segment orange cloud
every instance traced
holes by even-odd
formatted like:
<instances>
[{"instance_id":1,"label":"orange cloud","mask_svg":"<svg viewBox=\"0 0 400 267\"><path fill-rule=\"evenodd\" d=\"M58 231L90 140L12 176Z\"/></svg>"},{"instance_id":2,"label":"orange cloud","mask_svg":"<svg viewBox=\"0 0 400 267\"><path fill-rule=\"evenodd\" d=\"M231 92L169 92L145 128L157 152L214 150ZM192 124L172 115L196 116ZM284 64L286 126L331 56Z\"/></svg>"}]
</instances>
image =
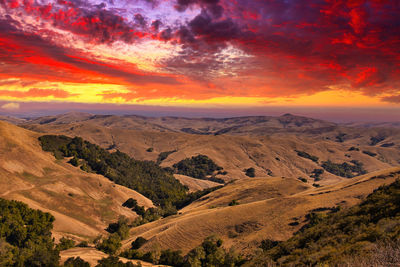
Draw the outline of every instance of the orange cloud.
<instances>
[{"instance_id":1,"label":"orange cloud","mask_svg":"<svg viewBox=\"0 0 400 267\"><path fill-rule=\"evenodd\" d=\"M46 89L32 88L27 91L18 91L4 90L0 90L0 96L4 96L18 98L44 98L52 96L52 97L57 98L62 98L60 99L67 98L73 96L77 96L76 94L72 94L66 91L59 89Z\"/></svg>"}]
</instances>

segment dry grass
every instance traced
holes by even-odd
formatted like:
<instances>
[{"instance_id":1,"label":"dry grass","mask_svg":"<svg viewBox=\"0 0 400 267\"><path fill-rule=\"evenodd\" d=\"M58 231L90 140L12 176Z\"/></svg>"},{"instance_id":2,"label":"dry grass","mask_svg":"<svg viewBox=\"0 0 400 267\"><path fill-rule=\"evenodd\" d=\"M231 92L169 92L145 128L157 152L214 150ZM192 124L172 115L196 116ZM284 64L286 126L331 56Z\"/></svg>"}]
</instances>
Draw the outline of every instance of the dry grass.
<instances>
[{"instance_id":1,"label":"dry grass","mask_svg":"<svg viewBox=\"0 0 400 267\"><path fill-rule=\"evenodd\" d=\"M338 205L344 206L350 206L358 203L380 185L390 183L399 177L400 168L388 169L386 174L396 171L396 175L383 175L384 171L355 178L338 184L317 189L307 187L301 182L290 178L250 179L238 181L212 193L184 208L182 214L170 217L132 229L131 233L132 237L123 244L126 249L137 236L142 236L150 240L143 248L150 251L156 247L165 248L180 249L186 252L200 244L204 238L212 234L216 234L222 237L227 248L232 247L245 253L249 253L260 244L261 240L268 238L274 240L286 240L305 223L305 215L314 209L334 207ZM228 206L228 202L235 198L241 204L237 206Z\"/></svg>"}]
</instances>

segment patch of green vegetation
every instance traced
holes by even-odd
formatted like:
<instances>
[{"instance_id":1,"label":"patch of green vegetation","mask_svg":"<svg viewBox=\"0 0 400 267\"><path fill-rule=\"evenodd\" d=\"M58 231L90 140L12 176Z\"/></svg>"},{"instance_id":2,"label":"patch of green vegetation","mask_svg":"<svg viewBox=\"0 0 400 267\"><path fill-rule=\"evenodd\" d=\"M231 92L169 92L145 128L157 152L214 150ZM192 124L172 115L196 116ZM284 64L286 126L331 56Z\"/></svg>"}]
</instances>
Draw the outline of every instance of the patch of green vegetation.
<instances>
[{"instance_id":1,"label":"patch of green vegetation","mask_svg":"<svg viewBox=\"0 0 400 267\"><path fill-rule=\"evenodd\" d=\"M108 178L116 183L127 187L137 191L152 200L155 204L163 207L181 200L185 198L187 189L181 184L170 174L165 171L153 162L147 161L139 161L129 157L127 154L118 151L111 153L100 147L78 137L72 138L64 136L45 135L38 138L44 150L53 152L56 155L64 157L72 157L83 160L89 166L91 170Z\"/></svg>"},{"instance_id":2,"label":"patch of green vegetation","mask_svg":"<svg viewBox=\"0 0 400 267\"><path fill-rule=\"evenodd\" d=\"M327 171L338 176L349 178L350 178L354 177L358 175L362 175L367 173L367 171L363 169L363 164L360 162L356 160L352 160L351 163L353 164L350 164L346 162L340 164L331 162L329 159L328 161L324 161L321 166L322 167Z\"/></svg>"},{"instance_id":3,"label":"patch of green vegetation","mask_svg":"<svg viewBox=\"0 0 400 267\"><path fill-rule=\"evenodd\" d=\"M137 259L147 261L156 264L178 267L201 266L213 266L217 267L228 266L234 267L243 265L245 261L244 259L236 254L232 251L227 252L222 246L223 242L222 240L215 236L210 236L205 239L200 246L197 247L192 250L185 256L183 256L181 251L176 251L169 249L161 251L161 253L149 252L142 252L132 248L123 252L120 256L131 259Z\"/></svg>"},{"instance_id":4,"label":"patch of green vegetation","mask_svg":"<svg viewBox=\"0 0 400 267\"><path fill-rule=\"evenodd\" d=\"M53 227L54 218L51 214L36 210L31 209L24 203L16 201L11 201L0 199L0 266L58 266L59 256L59 251L55 248L53 240L51 236L51 231Z\"/></svg>"},{"instance_id":5,"label":"patch of green vegetation","mask_svg":"<svg viewBox=\"0 0 400 267\"><path fill-rule=\"evenodd\" d=\"M122 239L121 238L117 233L112 233L114 234L109 235L107 239L104 239L99 242L96 244L96 248L101 251L102 251L107 254L113 255L120 249L122 245L121 243Z\"/></svg>"},{"instance_id":6,"label":"patch of green vegetation","mask_svg":"<svg viewBox=\"0 0 400 267\"><path fill-rule=\"evenodd\" d=\"M109 256L109 257L99 260L97 265L95 266L98 267L141 267L141 264L134 264L130 262L127 262L125 263L119 260L119 258L115 256Z\"/></svg>"},{"instance_id":7,"label":"patch of green vegetation","mask_svg":"<svg viewBox=\"0 0 400 267\"><path fill-rule=\"evenodd\" d=\"M348 151L360 151L360 149L356 147L353 146L349 148Z\"/></svg>"},{"instance_id":8,"label":"patch of green vegetation","mask_svg":"<svg viewBox=\"0 0 400 267\"><path fill-rule=\"evenodd\" d=\"M297 155L304 158L312 160L312 161L317 163L319 159L317 156L314 156L307 153L307 152L295 150L296 153L297 151Z\"/></svg>"},{"instance_id":9,"label":"patch of green vegetation","mask_svg":"<svg viewBox=\"0 0 400 267\"><path fill-rule=\"evenodd\" d=\"M187 158L173 165L174 170L175 169L176 173L196 178L201 179L206 179L208 175L212 175L215 171L219 171L223 169L223 168L219 166L213 161L205 155L197 155L199 156L194 156L190 158Z\"/></svg>"},{"instance_id":10,"label":"patch of green vegetation","mask_svg":"<svg viewBox=\"0 0 400 267\"><path fill-rule=\"evenodd\" d=\"M122 240L126 239L128 237L130 228L128 225L128 220L126 217L122 216L120 216L117 222L113 223L110 223L106 230L108 232L111 234L112 234L116 233L121 239Z\"/></svg>"},{"instance_id":11,"label":"patch of green vegetation","mask_svg":"<svg viewBox=\"0 0 400 267\"><path fill-rule=\"evenodd\" d=\"M385 143L381 145L381 147L388 148L388 147L392 147L396 144L392 142L390 143Z\"/></svg>"},{"instance_id":12,"label":"patch of green vegetation","mask_svg":"<svg viewBox=\"0 0 400 267\"><path fill-rule=\"evenodd\" d=\"M166 160L168 156L176 152L176 150L172 150L174 151L168 151L162 152L158 155L157 162L158 165L162 163L161 162L165 160L165 158Z\"/></svg>"},{"instance_id":13,"label":"patch of green vegetation","mask_svg":"<svg viewBox=\"0 0 400 267\"><path fill-rule=\"evenodd\" d=\"M319 181L321 180L321 176L324 172L324 169L314 169L311 174L310 176L312 179L313 177L315 181Z\"/></svg>"},{"instance_id":14,"label":"patch of green vegetation","mask_svg":"<svg viewBox=\"0 0 400 267\"><path fill-rule=\"evenodd\" d=\"M252 167L248 168L244 170L245 171L245 175L249 177L254 178L255 176L255 169Z\"/></svg>"},{"instance_id":15,"label":"patch of green vegetation","mask_svg":"<svg viewBox=\"0 0 400 267\"><path fill-rule=\"evenodd\" d=\"M131 244L131 248L134 249L138 249L144 245L148 240L142 237L139 237L135 239Z\"/></svg>"},{"instance_id":16,"label":"patch of green vegetation","mask_svg":"<svg viewBox=\"0 0 400 267\"><path fill-rule=\"evenodd\" d=\"M355 256L362 256L367 257L372 244L380 241L389 242L394 242L400 238L400 179L390 185L381 187L368 196L365 201L360 204L347 209L336 209L327 214L321 213L314 213L308 218L309 224L293 236L289 240L268 246L264 254L277 263L286 266L309 266L324 265L335 266L343 262L344 259Z\"/></svg>"},{"instance_id":17,"label":"patch of green vegetation","mask_svg":"<svg viewBox=\"0 0 400 267\"><path fill-rule=\"evenodd\" d=\"M76 242L74 240L63 237L60 240L59 244L56 245L56 248L61 251L63 250L67 250L67 249L75 247Z\"/></svg>"},{"instance_id":18,"label":"patch of green vegetation","mask_svg":"<svg viewBox=\"0 0 400 267\"><path fill-rule=\"evenodd\" d=\"M379 136L374 136L370 138L370 145L373 146L386 139L386 137L381 135L377 135Z\"/></svg>"},{"instance_id":19,"label":"patch of green vegetation","mask_svg":"<svg viewBox=\"0 0 400 267\"><path fill-rule=\"evenodd\" d=\"M307 179L303 177L298 177L298 180L303 181L301 182L307 183Z\"/></svg>"},{"instance_id":20,"label":"patch of green vegetation","mask_svg":"<svg viewBox=\"0 0 400 267\"><path fill-rule=\"evenodd\" d=\"M146 152L153 152L155 150L153 149L155 148L151 147L147 149Z\"/></svg>"},{"instance_id":21,"label":"patch of green vegetation","mask_svg":"<svg viewBox=\"0 0 400 267\"><path fill-rule=\"evenodd\" d=\"M63 267L90 267L90 264L82 259L79 256L75 258L73 257L68 258L64 263Z\"/></svg>"},{"instance_id":22,"label":"patch of green vegetation","mask_svg":"<svg viewBox=\"0 0 400 267\"><path fill-rule=\"evenodd\" d=\"M227 205L232 206L240 205L240 203L236 200L235 199L233 200Z\"/></svg>"},{"instance_id":23,"label":"patch of green vegetation","mask_svg":"<svg viewBox=\"0 0 400 267\"><path fill-rule=\"evenodd\" d=\"M362 153L363 153L372 157L373 157L377 156L377 153L376 153L369 151L363 150Z\"/></svg>"}]
</instances>

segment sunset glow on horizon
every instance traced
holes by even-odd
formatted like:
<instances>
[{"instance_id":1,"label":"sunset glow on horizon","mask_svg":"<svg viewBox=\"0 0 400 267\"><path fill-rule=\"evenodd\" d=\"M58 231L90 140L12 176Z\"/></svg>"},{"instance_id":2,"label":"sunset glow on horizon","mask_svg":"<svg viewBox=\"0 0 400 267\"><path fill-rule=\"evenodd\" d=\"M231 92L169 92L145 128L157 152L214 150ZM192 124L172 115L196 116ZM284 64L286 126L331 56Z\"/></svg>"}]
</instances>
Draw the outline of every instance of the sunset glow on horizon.
<instances>
[{"instance_id":1,"label":"sunset glow on horizon","mask_svg":"<svg viewBox=\"0 0 400 267\"><path fill-rule=\"evenodd\" d=\"M129 104L209 108L228 107L298 106L309 107L400 107L400 2L387 0L312 0L308 1L248 0L78 0L0 0L0 101L11 103L3 109L13 110L12 104L20 102L53 102Z\"/></svg>"}]
</instances>

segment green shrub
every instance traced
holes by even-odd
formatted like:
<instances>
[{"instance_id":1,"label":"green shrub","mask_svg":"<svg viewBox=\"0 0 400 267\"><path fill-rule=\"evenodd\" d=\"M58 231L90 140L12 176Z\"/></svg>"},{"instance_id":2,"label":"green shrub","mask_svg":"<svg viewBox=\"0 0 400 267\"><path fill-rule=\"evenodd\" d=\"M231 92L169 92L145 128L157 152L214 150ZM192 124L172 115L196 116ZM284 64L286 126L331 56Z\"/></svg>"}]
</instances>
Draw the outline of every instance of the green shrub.
<instances>
[{"instance_id":1,"label":"green shrub","mask_svg":"<svg viewBox=\"0 0 400 267\"><path fill-rule=\"evenodd\" d=\"M255 169L252 167L245 169L245 175L252 178L255 177Z\"/></svg>"},{"instance_id":2,"label":"green shrub","mask_svg":"<svg viewBox=\"0 0 400 267\"><path fill-rule=\"evenodd\" d=\"M158 156L157 160L157 164L159 164L166 159L167 159L167 157L171 154L176 152L176 150L172 150L174 151L169 151L161 152Z\"/></svg>"},{"instance_id":3,"label":"green shrub","mask_svg":"<svg viewBox=\"0 0 400 267\"><path fill-rule=\"evenodd\" d=\"M229 206L233 206L240 205L240 203L236 200L232 200L229 204Z\"/></svg>"},{"instance_id":4,"label":"green shrub","mask_svg":"<svg viewBox=\"0 0 400 267\"><path fill-rule=\"evenodd\" d=\"M131 249L136 249L134 250L138 249L144 245L148 240L142 237L137 237L131 244Z\"/></svg>"},{"instance_id":5,"label":"green shrub","mask_svg":"<svg viewBox=\"0 0 400 267\"><path fill-rule=\"evenodd\" d=\"M324 169L314 169L311 174L310 177L315 179L317 181L321 180L321 176L324 172Z\"/></svg>"},{"instance_id":6,"label":"green shrub","mask_svg":"<svg viewBox=\"0 0 400 267\"><path fill-rule=\"evenodd\" d=\"M67 162L76 167L79 166L79 159L75 156L70 160Z\"/></svg>"},{"instance_id":7,"label":"green shrub","mask_svg":"<svg viewBox=\"0 0 400 267\"><path fill-rule=\"evenodd\" d=\"M125 263L119 260L119 258L114 256L109 256L108 258L104 258L98 261L98 265L97 263L96 267L138 267L141 265L136 265L130 262Z\"/></svg>"},{"instance_id":8,"label":"green shrub","mask_svg":"<svg viewBox=\"0 0 400 267\"><path fill-rule=\"evenodd\" d=\"M369 151L363 150L362 153L363 153L372 157L373 157L377 156L377 153L376 153Z\"/></svg>"},{"instance_id":9,"label":"green shrub","mask_svg":"<svg viewBox=\"0 0 400 267\"><path fill-rule=\"evenodd\" d=\"M163 250L161 253L159 261L159 264L173 266L183 266L184 262L184 259L181 251L174 251L170 249L166 249L168 250Z\"/></svg>"},{"instance_id":10,"label":"green shrub","mask_svg":"<svg viewBox=\"0 0 400 267\"><path fill-rule=\"evenodd\" d=\"M122 246L121 241L121 237L116 233L112 233L108 238L103 240L99 243L96 246L97 249L102 251L108 254L114 255L121 247Z\"/></svg>"},{"instance_id":11,"label":"green shrub","mask_svg":"<svg viewBox=\"0 0 400 267\"><path fill-rule=\"evenodd\" d=\"M63 266L66 267L90 267L90 264L79 257L73 258L75 257L70 257L65 261Z\"/></svg>"},{"instance_id":12,"label":"green shrub","mask_svg":"<svg viewBox=\"0 0 400 267\"><path fill-rule=\"evenodd\" d=\"M122 216L120 216L120 217L116 223L110 223L106 230L108 232L112 234L117 234L120 238L122 240L126 239L128 236L130 227L128 225L128 220L126 217Z\"/></svg>"},{"instance_id":13,"label":"green shrub","mask_svg":"<svg viewBox=\"0 0 400 267\"><path fill-rule=\"evenodd\" d=\"M57 244L56 248L61 251L64 250L68 250L66 249L72 248L74 247L76 242L74 240L65 238L66 237L62 237L60 240L59 244Z\"/></svg>"},{"instance_id":14,"label":"green shrub","mask_svg":"<svg viewBox=\"0 0 400 267\"><path fill-rule=\"evenodd\" d=\"M318 162L319 158L316 156L311 155L306 152L302 151L295 150L296 153L297 151L297 155L304 158L309 159L315 162Z\"/></svg>"},{"instance_id":15,"label":"green shrub","mask_svg":"<svg viewBox=\"0 0 400 267\"><path fill-rule=\"evenodd\" d=\"M302 177L298 177L299 180L305 183L307 183L307 179Z\"/></svg>"}]
</instances>

